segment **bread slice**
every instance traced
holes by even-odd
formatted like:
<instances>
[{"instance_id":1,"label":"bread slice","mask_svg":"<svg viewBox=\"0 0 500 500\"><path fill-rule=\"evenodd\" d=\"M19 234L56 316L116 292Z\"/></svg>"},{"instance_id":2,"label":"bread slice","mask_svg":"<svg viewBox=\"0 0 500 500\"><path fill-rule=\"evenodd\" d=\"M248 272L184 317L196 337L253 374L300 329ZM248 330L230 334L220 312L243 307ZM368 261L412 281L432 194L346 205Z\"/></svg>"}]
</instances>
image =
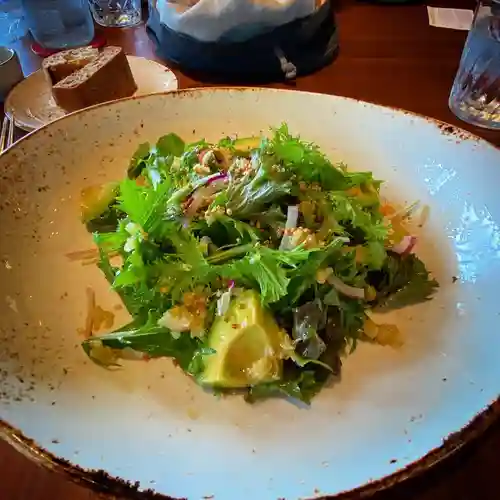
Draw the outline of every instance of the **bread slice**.
<instances>
[{"instance_id":1,"label":"bread slice","mask_svg":"<svg viewBox=\"0 0 500 500\"><path fill-rule=\"evenodd\" d=\"M122 48L109 46L103 49L95 60L61 80L53 86L52 90L54 98L58 105L67 111L75 111L96 104L126 97L132 95L137 89L127 58Z\"/></svg>"},{"instance_id":2,"label":"bread slice","mask_svg":"<svg viewBox=\"0 0 500 500\"><path fill-rule=\"evenodd\" d=\"M42 68L50 84L55 84L62 80L76 71L82 68L99 57L99 53L98 49L88 46L83 48L72 49L57 53L50 56L43 60L42 64Z\"/></svg>"}]
</instances>

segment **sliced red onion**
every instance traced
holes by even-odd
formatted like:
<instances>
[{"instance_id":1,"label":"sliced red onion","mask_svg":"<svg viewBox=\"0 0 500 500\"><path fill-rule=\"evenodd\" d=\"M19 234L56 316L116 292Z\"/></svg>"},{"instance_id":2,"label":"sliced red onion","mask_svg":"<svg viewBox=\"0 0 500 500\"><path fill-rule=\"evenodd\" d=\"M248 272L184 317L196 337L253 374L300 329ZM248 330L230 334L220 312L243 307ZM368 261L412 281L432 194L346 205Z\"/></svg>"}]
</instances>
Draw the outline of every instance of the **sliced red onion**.
<instances>
[{"instance_id":1,"label":"sliced red onion","mask_svg":"<svg viewBox=\"0 0 500 500\"><path fill-rule=\"evenodd\" d=\"M186 206L189 206L192 200L193 194L199 189L207 185L209 185L216 181L221 180L221 179L225 181L228 177L227 173L221 172L217 172L198 181L195 185L189 196L186 200Z\"/></svg>"},{"instance_id":2,"label":"sliced red onion","mask_svg":"<svg viewBox=\"0 0 500 500\"><path fill-rule=\"evenodd\" d=\"M285 234L282 238L281 242L280 243L279 250L285 251L291 249L291 235L289 235Z\"/></svg>"},{"instance_id":3,"label":"sliced red onion","mask_svg":"<svg viewBox=\"0 0 500 500\"><path fill-rule=\"evenodd\" d=\"M351 298L360 299L365 299L365 290L362 288L354 287L346 284L341 280L337 276L332 275L327 278L327 280L338 292Z\"/></svg>"},{"instance_id":4,"label":"sliced red onion","mask_svg":"<svg viewBox=\"0 0 500 500\"><path fill-rule=\"evenodd\" d=\"M293 206L288 206L287 213L286 228L289 229L296 228L297 226L298 217L299 213L299 207L300 206L297 205Z\"/></svg>"},{"instance_id":5,"label":"sliced red onion","mask_svg":"<svg viewBox=\"0 0 500 500\"><path fill-rule=\"evenodd\" d=\"M228 176L227 173L222 172L218 172L206 178L206 180L205 184L208 185L209 185L215 181L221 179L227 179Z\"/></svg>"},{"instance_id":6,"label":"sliced red onion","mask_svg":"<svg viewBox=\"0 0 500 500\"><path fill-rule=\"evenodd\" d=\"M396 253L402 255L406 255L411 253L417 242L417 238L414 236L404 236L400 242L392 247L391 250Z\"/></svg>"},{"instance_id":7,"label":"sliced red onion","mask_svg":"<svg viewBox=\"0 0 500 500\"><path fill-rule=\"evenodd\" d=\"M198 210L201 206L205 199L206 195L203 189L197 189L190 197L186 203L186 208L185 212L186 216L190 217L194 215Z\"/></svg>"},{"instance_id":8,"label":"sliced red onion","mask_svg":"<svg viewBox=\"0 0 500 500\"><path fill-rule=\"evenodd\" d=\"M288 206L287 213L287 218L285 226L285 230L290 229L296 229L297 225L299 213L299 206ZM285 233L280 243L279 250L290 250L291 246L292 236Z\"/></svg>"},{"instance_id":9,"label":"sliced red onion","mask_svg":"<svg viewBox=\"0 0 500 500\"><path fill-rule=\"evenodd\" d=\"M197 186L185 203L186 210L185 212L187 216L193 216L199 209L207 198L212 195L223 189L227 180L227 174L223 173L218 173L204 179L203 183Z\"/></svg>"},{"instance_id":10,"label":"sliced red onion","mask_svg":"<svg viewBox=\"0 0 500 500\"><path fill-rule=\"evenodd\" d=\"M227 183L226 179L218 179L214 181L213 181L205 186L205 189L209 190L212 194L216 193L224 189Z\"/></svg>"},{"instance_id":11,"label":"sliced red onion","mask_svg":"<svg viewBox=\"0 0 500 500\"><path fill-rule=\"evenodd\" d=\"M412 241L408 247L405 253L405 255L406 255L412 252L417 243L417 237L413 236L412 239Z\"/></svg>"},{"instance_id":12,"label":"sliced red onion","mask_svg":"<svg viewBox=\"0 0 500 500\"><path fill-rule=\"evenodd\" d=\"M217 301L217 315L220 316L224 316L228 310L231 300L231 290L228 290L223 293Z\"/></svg>"},{"instance_id":13,"label":"sliced red onion","mask_svg":"<svg viewBox=\"0 0 500 500\"><path fill-rule=\"evenodd\" d=\"M197 156L200 164L203 164L203 159L205 156L205 155L209 153L210 149L204 149L200 151Z\"/></svg>"},{"instance_id":14,"label":"sliced red onion","mask_svg":"<svg viewBox=\"0 0 500 500\"><path fill-rule=\"evenodd\" d=\"M229 280L228 285L229 290L233 289L235 287L235 283L234 280Z\"/></svg>"}]
</instances>

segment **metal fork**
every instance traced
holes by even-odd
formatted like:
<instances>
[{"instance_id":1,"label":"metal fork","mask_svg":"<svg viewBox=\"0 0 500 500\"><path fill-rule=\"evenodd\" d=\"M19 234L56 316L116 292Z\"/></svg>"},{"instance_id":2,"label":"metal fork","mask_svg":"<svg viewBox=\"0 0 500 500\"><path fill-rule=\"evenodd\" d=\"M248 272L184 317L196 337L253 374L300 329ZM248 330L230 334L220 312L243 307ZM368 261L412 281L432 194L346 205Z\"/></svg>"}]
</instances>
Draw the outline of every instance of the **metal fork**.
<instances>
[{"instance_id":1,"label":"metal fork","mask_svg":"<svg viewBox=\"0 0 500 500\"><path fill-rule=\"evenodd\" d=\"M10 147L11 147L14 141L14 123L13 119L9 116L5 116L2 125L0 136L0 154L6 151Z\"/></svg>"}]
</instances>

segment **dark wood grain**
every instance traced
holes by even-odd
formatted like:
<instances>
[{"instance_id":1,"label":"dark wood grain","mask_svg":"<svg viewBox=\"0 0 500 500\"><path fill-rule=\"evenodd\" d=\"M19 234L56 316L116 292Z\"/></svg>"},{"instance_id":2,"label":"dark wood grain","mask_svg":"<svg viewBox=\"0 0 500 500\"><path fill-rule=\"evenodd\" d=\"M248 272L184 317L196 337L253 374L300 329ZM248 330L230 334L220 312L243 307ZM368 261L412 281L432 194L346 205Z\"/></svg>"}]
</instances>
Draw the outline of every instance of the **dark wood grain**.
<instances>
[{"instance_id":1,"label":"dark wood grain","mask_svg":"<svg viewBox=\"0 0 500 500\"><path fill-rule=\"evenodd\" d=\"M343 95L410 110L463 127L495 144L500 146L500 133L476 128L458 121L447 108L447 98L459 60L466 33L429 27L425 5L383 6L346 0L337 6L341 48L338 58L333 65L314 75L299 80L295 85L296 89ZM458 454L416 479L375 495L376 500L497 500L500 496L500 421L478 440L469 444ZM11 500L96 500L97 496L91 492L71 483L65 478L38 467L16 452L5 443L0 442L0 498ZM130 29L109 29L104 31L109 43L123 46L127 53L158 60L144 26ZM40 60L30 52L28 40L15 44L26 75L39 68ZM443 0L432 4L453 7L473 7L472 0ZM181 88L204 86L203 82L193 80L176 70Z\"/></svg>"}]
</instances>

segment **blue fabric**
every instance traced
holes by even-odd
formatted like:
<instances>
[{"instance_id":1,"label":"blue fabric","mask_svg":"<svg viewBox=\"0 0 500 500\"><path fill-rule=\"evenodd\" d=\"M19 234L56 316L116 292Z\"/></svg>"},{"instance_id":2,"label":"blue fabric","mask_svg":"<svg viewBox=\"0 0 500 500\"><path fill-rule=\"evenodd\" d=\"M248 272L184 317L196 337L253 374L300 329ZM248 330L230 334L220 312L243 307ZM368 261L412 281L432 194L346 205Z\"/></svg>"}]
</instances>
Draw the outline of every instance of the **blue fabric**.
<instances>
[{"instance_id":1,"label":"blue fabric","mask_svg":"<svg viewBox=\"0 0 500 500\"><path fill-rule=\"evenodd\" d=\"M160 57L177 65L182 70L199 74L208 79L243 82L254 81L281 81L314 72L333 61L338 47L337 31L331 1L329 0L316 12L310 16L292 22L243 42L231 42L223 39L217 42L201 42L187 35L173 31L159 21L158 11L150 6L150 11L147 27L156 39L158 53Z\"/></svg>"}]
</instances>

